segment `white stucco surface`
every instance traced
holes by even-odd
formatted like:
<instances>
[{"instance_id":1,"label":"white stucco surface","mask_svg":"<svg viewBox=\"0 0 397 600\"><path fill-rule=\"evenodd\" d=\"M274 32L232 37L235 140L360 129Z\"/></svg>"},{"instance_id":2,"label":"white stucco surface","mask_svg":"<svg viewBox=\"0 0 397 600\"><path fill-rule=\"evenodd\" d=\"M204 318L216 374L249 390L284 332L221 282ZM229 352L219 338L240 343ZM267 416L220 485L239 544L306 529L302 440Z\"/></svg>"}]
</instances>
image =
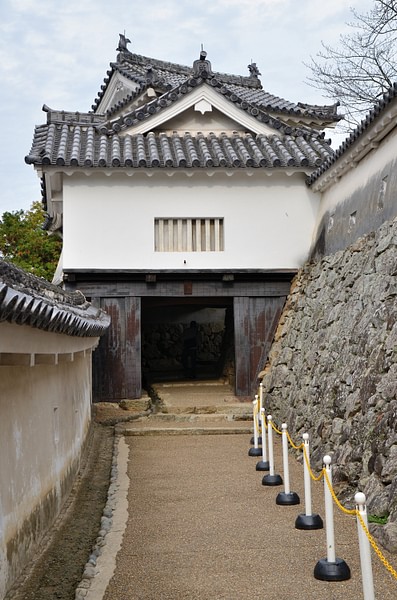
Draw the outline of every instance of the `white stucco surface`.
<instances>
[{"instance_id":1,"label":"white stucco surface","mask_svg":"<svg viewBox=\"0 0 397 600\"><path fill-rule=\"evenodd\" d=\"M91 349L97 342L98 338L81 338L49 333L24 326L2 322L0 328L0 411L0 598L4 597L5 592L31 559L39 539L56 517L71 486L79 464L82 448L86 438L91 417L92 384L91 367ZM46 356L52 354L57 358L46 364L37 364ZM26 356L31 359L26 362L20 359Z\"/></svg>"},{"instance_id":2,"label":"white stucco surface","mask_svg":"<svg viewBox=\"0 0 397 600\"><path fill-rule=\"evenodd\" d=\"M172 178L163 171L150 170L151 177L142 172L131 176L114 173L109 176L98 174L88 176L83 173L64 178L64 248L63 265L65 269L240 269L287 269L300 267L307 257L316 218L318 197L306 187L303 173L275 173L269 176L263 169L240 172L212 172L212 176L200 171L172 172ZM154 252L154 218L224 218L224 252Z\"/></svg>"},{"instance_id":3,"label":"white stucco surface","mask_svg":"<svg viewBox=\"0 0 397 600\"><path fill-rule=\"evenodd\" d=\"M331 213L357 190L363 190L367 184L370 178L379 173L397 156L397 134L394 129L393 132L386 137L379 146L372 149L368 153L362 160L357 163L351 160L351 168L340 178L335 177L331 184L321 195L321 200L318 213L316 227L320 225L322 217L328 212ZM348 152L345 157L348 158Z\"/></svg>"}]
</instances>

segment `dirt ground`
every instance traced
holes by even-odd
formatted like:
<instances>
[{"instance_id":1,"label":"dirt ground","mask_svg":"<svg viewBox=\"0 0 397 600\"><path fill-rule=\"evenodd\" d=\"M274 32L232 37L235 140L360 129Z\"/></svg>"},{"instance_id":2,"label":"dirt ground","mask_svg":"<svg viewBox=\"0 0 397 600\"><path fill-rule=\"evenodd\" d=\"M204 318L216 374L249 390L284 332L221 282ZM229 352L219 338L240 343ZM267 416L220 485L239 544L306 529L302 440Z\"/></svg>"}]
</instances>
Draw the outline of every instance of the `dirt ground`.
<instances>
[{"instance_id":1,"label":"dirt ground","mask_svg":"<svg viewBox=\"0 0 397 600\"><path fill-rule=\"evenodd\" d=\"M114 423L119 420L120 410L116 404L114 408L108 407L95 412L90 441L84 457L79 475L62 513L39 550L35 561L23 575L15 588L8 593L5 600L74 600L76 587L81 580L83 571L98 534L103 510L107 500L113 451L114 435Z\"/></svg>"}]
</instances>

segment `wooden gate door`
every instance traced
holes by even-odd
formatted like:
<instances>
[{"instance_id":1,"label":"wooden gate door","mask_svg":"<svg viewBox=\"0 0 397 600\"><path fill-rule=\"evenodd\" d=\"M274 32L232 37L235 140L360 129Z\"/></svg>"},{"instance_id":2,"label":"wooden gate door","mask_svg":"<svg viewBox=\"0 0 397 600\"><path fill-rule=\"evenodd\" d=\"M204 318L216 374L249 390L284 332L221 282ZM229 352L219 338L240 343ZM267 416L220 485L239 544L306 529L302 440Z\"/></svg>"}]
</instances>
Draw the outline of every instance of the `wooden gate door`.
<instances>
[{"instance_id":1,"label":"wooden gate door","mask_svg":"<svg viewBox=\"0 0 397 600\"><path fill-rule=\"evenodd\" d=\"M234 297L234 316L235 350L236 390L236 396L251 397L256 393L258 383L257 378L260 371L264 368L282 310L286 299L285 295L278 297Z\"/></svg>"},{"instance_id":2,"label":"wooden gate door","mask_svg":"<svg viewBox=\"0 0 397 600\"><path fill-rule=\"evenodd\" d=\"M122 399L140 398L142 392L141 369L141 299L136 297L100 298L100 307L110 315L111 323L107 333L102 337L98 347L93 356L93 395L95 401L116 401Z\"/></svg>"}]
</instances>

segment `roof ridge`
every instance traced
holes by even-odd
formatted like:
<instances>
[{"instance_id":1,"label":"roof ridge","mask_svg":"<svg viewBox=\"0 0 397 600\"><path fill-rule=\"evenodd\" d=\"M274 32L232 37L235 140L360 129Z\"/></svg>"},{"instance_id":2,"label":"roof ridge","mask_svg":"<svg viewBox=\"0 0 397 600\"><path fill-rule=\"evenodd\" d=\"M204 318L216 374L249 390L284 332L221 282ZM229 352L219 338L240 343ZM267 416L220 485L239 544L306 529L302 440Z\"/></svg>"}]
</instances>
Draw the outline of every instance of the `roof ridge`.
<instances>
[{"instance_id":1,"label":"roof ridge","mask_svg":"<svg viewBox=\"0 0 397 600\"><path fill-rule=\"evenodd\" d=\"M182 71L191 76L193 74L194 70L193 66L190 66L145 56L129 52L121 53L127 60L130 56L138 60L144 65L149 64L155 68L156 66L179 74ZM212 71L212 75L227 79L237 79L246 83L250 87L263 87L259 79L250 75L239 75L217 71ZM117 61L115 64L119 64Z\"/></svg>"},{"instance_id":2,"label":"roof ridge","mask_svg":"<svg viewBox=\"0 0 397 600\"><path fill-rule=\"evenodd\" d=\"M108 70L100 91L94 101L92 108L94 110L98 107L112 76L115 71L119 72L124 76L137 83L142 84L147 83L147 78L142 74L141 76L137 73L132 74L127 71L129 66L137 65L142 68L149 67L169 72L181 77L190 78L194 73L194 67L141 55L126 50L119 53L116 61L110 62L111 70ZM251 74L248 76L231 74L214 71L210 73L226 83L241 85L248 88L263 89L261 82L258 77ZM161 76L158 81L161 81Z\"/></svg>"},{"instance_id":3,"label":"roof ridge","mask_svg":"<svg viewBox=\"0 0 397 600\"><path fill-rule=\"evenodd\" d=\"M159 97L149 101L133 110L129 113L118 117L103 124L100 129L102 133L112 133L124 130L138 122L141 122L149 118L154 114L160 112L175 102L182 97L190 93L199 86L204 85L209 85L218 93L224 96L227 100L231 102L238 108L246 112L259 121L267 124L274 129L282 131L287 134L291 134L295 131L303 130L310 131L312 130L303 126L294 128L280 120L272 116L262 108L255 105L241 98L235 90L229 90L215 75L205 79L201 73L201 76L192 76L192 77L171 90L167 91Z\"/></svg>"}]
</instances>

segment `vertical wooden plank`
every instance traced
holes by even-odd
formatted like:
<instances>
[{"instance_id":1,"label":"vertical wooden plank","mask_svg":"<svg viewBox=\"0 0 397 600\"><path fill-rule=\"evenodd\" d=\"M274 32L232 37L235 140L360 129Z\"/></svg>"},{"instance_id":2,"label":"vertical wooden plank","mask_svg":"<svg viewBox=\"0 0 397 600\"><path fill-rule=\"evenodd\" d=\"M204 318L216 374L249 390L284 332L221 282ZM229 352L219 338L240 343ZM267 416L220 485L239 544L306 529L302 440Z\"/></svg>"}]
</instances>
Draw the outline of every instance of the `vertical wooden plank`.
<instances>
[{"instance_id":1,"label":"vertical wooden plank","mask_svg":"<svg viewBox=\"0 0 397 600\"><path fill-rule=\"evenodd\" d=\"M121 363L120 348L123 342L121 338L122 334L121 320L122 306L120 306L120 299L114 298L101 298L100 303L100 307L108 313L111 319L110 325L105 335L101 338L99 346L94 355L95 359L94 362L95 400L104 401L110 401L120 399L122 392L123 372L121 368Z\"/></svg>"},{"instance_id":2,"label":"vertical wooden plank","mask_svg":"<svg viewBox=\"0 0 397 600\"><path fill-rule=\"evenodd\" d=\"M126 319L125 356L124 360L125 368L125 398L140 398L142 394L142 381L141 358L141 298L137 297L127 297L125 300L125 309Z\"/></svg>"},{"instance_id":3,"label":"vertical wooden plank","mask_svg":"<svg viewBox=\"0 0 397 600\"><path fill-rule=\"evenodd\" d=\"M210 223L210 219L206 218L208 219L205 219L205 246L204 251L209 252L211 249Z\"/></svg>"},{"instance_id":4,"label":"vertical wooden plank","mask_svg":"<svg viewBox=\"0 0 397 600\"><path fill-rule=\"evenodd\" d=\"M219 218L215 218L217 219L214 219L214 234L215 246L214 250L216 251L220 251L220 222Z\"/></svg>"},{"instance_id":5,"label":"vertical wooden plank","mask_svg":"<svg viewBox=\"0 0 397 600\"><path fill-rule=\"evenodd\" d=\"M187 231L186 236L187 234L187 248L186 248L188 252L192 251L194 249L193 244L193 238L192 223L192 219L187 219L186 223Z\"/></svg>"},{"instance_id":6,"label":"vertical wooden plank","mask_svg":"<svg viewBox=\"0 0 397 600\"><path fill-rule=\"evenodd\" d=\"M199 252L200 252L202 248L201 243L201 219L195 219L195 223L196 243L196 251Z\"/></svg>"},{"instance_id":7,"label":"vertical wooden plank","mask_svg":"<svg viewBox=\"0 0 397 600\"><path fill-rule=\"evenodd\" d=\"M106 333L101 339L97 350L94 355L94 371L93 375L94 387L94 400L99 401L116 401L127 398L140 398L142 393L141 372L141 303L140 298L129 297L101 298L101 308L111 316L111 323Z\"/></svg>"},{"instance_id":8,"label":"vertical wooden plank","mask_svg":"<svg viewBox=\"0 0 397 600\"><path fill-rule=\"evenodd\" d=\"M183 251L183 220L181 219L177 219L177 251L179 252Z\"/></svg>"},{"instance_id":9,"label":"vertical wooden plank","mask_svg":"<svg viewBox=\"0 0 397 600\"><path fill-rule=\"evenodd\" d=\"M168 236L168 243L165 249L169 252L173 251L174 237L173 233L174 222L173 224L173 219L168 219L167 224L168 224L167 228Z\"/></svg>"},{"instance_id":10,"label":"vertical wooden plank","mask_svg":"<svg viewBox=\"0 0 397 600\"><path fill-rule=\"evenodd\" d=\"M159 231L158 235L159 239L159 251L162 252L164 251L164 221L163 219L159 219L158 223Z\"/></svg>"},{"instance_id":11,"label":"vertical wooden plank","mask_svg":"<svg viewBox=\"0 0 397 600\"><path fill-rule=\"evenodd\" d=\"M250 333L249 310L250 299L247 297L235 297L233 305L234 309L234 323L235 379L235 392L237 396L249 397L251 391L250 386Z\"/></svg>"},{"instance_id":12,"label":"vertical wooden plank","mask_svg":"<svg viewBox=\"0 0 397 600\"><path fill-rule=\"evenodd\" d=\"M286 298L284 297L259 297L255 298L250 298L250 379L251 396L257 392L258 374L265 366L277 326Z\"/></svg>"}]
</instances>

